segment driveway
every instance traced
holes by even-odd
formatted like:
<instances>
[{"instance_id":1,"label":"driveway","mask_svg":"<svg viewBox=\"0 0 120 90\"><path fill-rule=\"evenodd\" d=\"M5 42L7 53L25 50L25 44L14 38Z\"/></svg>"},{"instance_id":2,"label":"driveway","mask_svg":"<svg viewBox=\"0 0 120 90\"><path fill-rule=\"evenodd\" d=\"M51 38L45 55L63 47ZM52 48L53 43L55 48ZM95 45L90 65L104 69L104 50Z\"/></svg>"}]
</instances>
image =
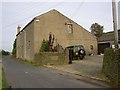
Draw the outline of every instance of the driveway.
<instances>
[{"instance_id":1,"label":"driveway","mask_svg":"<svg viewBox=\"0 0 120 90\"><path fill-rule=\"evenodd\" d=\"M62 65L47 66L48 67L55 68L53 69L58 69L63 71L68 72L79 75L86 77L92 78L93 79L100 80L104 81L109 82L107 78L107 76L106 78L102 72L102 67L103 59L103 55L94 55L92 56L87 56L82 60L74 60L72 64L68 65L64 65L60 66Z\"/></svg>"},{"instance_id":2,"label":"driveway","mask_svg":"<svg viewBox=\"0 0 120 90\"><path fill-rule=\"evenodd\" d=\"M6 75L6 79L7 79L9 85L10 85L14 88L103 88L103 87L98 85L86 82L79 80L78 80L75 78L71 76L65 75L64 75L60 72L59 72L56 70L51 69L44 67L35 67L31 65L27 64L23 64L23 63L18 61L11 58L11 56L8 56L3 58L3 67Z\"/></svg>"},{"instance_id":3,"label":"driveway","mask_svg":"<svg viewBox=\"0 0 120 90\"><path fill-rule=\"evenodd\" d=\"M73 69L73 70L78 72L82 74L83 75L93 77L104 79L105 78L102 73L102 66L103 60L103 56L97 55L95 56L86 56L84 60L75 61L74 60L72 65L71 66L70 64L68 68Z\"/></svg>"}]
</instances>

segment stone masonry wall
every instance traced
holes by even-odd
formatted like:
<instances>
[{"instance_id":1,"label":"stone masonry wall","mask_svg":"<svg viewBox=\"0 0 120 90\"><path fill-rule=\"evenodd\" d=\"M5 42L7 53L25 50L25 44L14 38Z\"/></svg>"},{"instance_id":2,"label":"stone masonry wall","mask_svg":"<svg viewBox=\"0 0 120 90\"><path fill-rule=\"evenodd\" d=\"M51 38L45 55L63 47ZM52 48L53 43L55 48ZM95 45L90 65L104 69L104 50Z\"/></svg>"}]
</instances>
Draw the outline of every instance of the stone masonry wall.
<instances>
[{"instance_id":1,"label":"stone masonry wall","mask_svg":"<svg viewBox=\"0 0 120 90\"><path fill-rule=\"evenodd\" d=\"M35 55L35 63L39 64L40 65L56 65L69 64L69 60L67 58L66 60L65 53L49 52L42 52L40 53Z\"/></svg>"}]
</instances>

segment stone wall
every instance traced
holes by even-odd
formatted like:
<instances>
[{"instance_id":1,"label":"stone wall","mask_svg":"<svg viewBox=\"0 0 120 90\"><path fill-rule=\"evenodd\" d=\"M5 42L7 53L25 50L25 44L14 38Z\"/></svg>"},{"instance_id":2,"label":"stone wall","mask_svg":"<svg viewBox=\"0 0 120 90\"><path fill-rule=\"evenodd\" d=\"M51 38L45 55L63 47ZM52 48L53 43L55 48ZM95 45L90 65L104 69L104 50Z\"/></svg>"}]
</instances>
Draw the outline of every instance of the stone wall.
<instances>
[{"instance_id":1,"label":"stone wall","mask_svg":"<svg viewBox=\"0 0 120 90\"><path fill-rule=\"evenodd\" d=\"M16 57L19 58L28 60L33 61L34 59L34 23L32 20L29 24L29 26L24 27L23 31L19 32L19 35L18 33L16 40L17 38L16 45Z\"/></svg>"},{"instance_id":2,"label":"stone wall","mask_svg":"<svg viewBox=\"0 0 120 90\"><path fill-rule=\"evenodd\" d=\"M42 52L40 53L35 55L35 61L34 59L35 63L36 63L40 65L56 65L69 64L69 61L65 54L65 53L49 52Z\"/></svg>"},{"instance_id":3,"label":"stone wall","mask_svg":"<svg viewBox=\"0 0 120 90\"><path fill-rule=\"evenodd\" d=\"M82 27L73 21L62 14L55 10L52 10L48 12L35 18L34 23L35 21L34 26L34 34L35 32L34 38L35 38L34 42L35 46L34 48L35 54L39 52L39 49L43 40L43 39L48 40L48 38L51 31L51 34L55 36L55 40L54 44L55 46L59 44L60 45L65 49L65 47L66 47L74 45L83 45L85 48L86 54L89 54L90 52L90 47L92 44L93 48L93 54L97 54L97 41L96 37L92 35L92 34ZM70 24L74 27L72 29L72 33L69 33L68 29L68 25Z\"/></svg>"}]
</instances>

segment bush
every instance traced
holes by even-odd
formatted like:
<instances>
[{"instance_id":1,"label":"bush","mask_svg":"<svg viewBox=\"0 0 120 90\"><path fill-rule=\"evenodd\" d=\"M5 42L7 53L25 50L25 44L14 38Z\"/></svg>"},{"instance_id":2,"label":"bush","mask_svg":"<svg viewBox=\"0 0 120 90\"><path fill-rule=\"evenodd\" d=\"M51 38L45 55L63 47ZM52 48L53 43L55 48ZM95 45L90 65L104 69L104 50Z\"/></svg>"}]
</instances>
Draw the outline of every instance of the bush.
<instances>
[{"instance_id":1,"label":"bush","mask_svg":"<svg viewBox=\"0 0 120 90\"><path fill-rule=\"evenodd\" d=\"M0 52L0 58L2 58L2 52Z\"/></svg>"},{"instance_id":2,"label":"bush","mask_svg":"<svg viewBox=\"0 0 120 90\"><path fill-rule=\"evenodd\" d=\"M1 51L2 55L9 55L10 53L6 51L3 50Z\"/></svg>"},{"instance_id":3,"label":"bush","mask_svg":"<svg viewBox=\"0 0 120 90\"><path fill-rule=\"evenodd\" d=\"M48 41L46 41L43 39L40 50L40 52L47 52L48 50Z\"/></svg>"},{"instance_id":4,"label":"bush","mask_svg":"<svg viewBox=\"0 0 120 90\"><path fill-rule=\"evenodd\" d=\"M15 55L16 55L16 48L13 48L12 54Z\"/></svg>"},{"instance_id":5,"label":"bush","mask_svg":"<svg viewBox=\"0 0 120 90\"><path fill-rule=\"evenodd\" d=\"M13 45L12 54L15 55L16 55L16 38Z\"/></svg>"},{"instance_id":6,"label":"bush","mask_svg":"<svg viewBox=\"0 0 120 90\"><path fill-rule=\"evenodd\" d=\"M104 73L109 79L112 85L117 86L119 86L120 82L120 49L112 49L108 48L110 49L106 49L104 54L103 63L103 68L102 69Z\"/></svg>"}]
</instances>

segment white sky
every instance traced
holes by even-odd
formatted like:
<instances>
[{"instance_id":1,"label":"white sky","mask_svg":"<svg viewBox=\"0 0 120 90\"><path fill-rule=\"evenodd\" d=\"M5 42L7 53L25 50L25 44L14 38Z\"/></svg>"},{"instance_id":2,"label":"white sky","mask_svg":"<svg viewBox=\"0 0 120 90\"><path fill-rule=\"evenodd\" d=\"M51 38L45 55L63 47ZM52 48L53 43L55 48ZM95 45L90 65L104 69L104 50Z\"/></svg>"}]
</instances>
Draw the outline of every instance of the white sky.
<instances>
[{"instance_id":1,"label":"white sky","mask_svg":"<svg viewBox=\"0 0 120 90\"><path fill-rule=\"evenodd\" d=\"M79 24L80 25L90 31L90 25L96 22L104 26L104 32L113 31L112 16L112 5L111 1L113 0L55 0L49 0L49 3L48 0L3 0L1 4L0 2L0 16L2 21L0 21L0 50L1 48L5 50L12 51L12 47L14 40L16 36L17 29L18 24L23 28L30 20L39 15L50 10L55 9ZM116 0L117 2L120 0Z\"/></svg>"},{"instance_id":2,"label":"white sky","mask_svg":"<svg viewBox=\"0 0 120 90\"><path fill-rule=\"evenodd\" d=\"M120 2L119 0L118 7L118 29L120 29Z\"/></svg>"}]
</instances>

